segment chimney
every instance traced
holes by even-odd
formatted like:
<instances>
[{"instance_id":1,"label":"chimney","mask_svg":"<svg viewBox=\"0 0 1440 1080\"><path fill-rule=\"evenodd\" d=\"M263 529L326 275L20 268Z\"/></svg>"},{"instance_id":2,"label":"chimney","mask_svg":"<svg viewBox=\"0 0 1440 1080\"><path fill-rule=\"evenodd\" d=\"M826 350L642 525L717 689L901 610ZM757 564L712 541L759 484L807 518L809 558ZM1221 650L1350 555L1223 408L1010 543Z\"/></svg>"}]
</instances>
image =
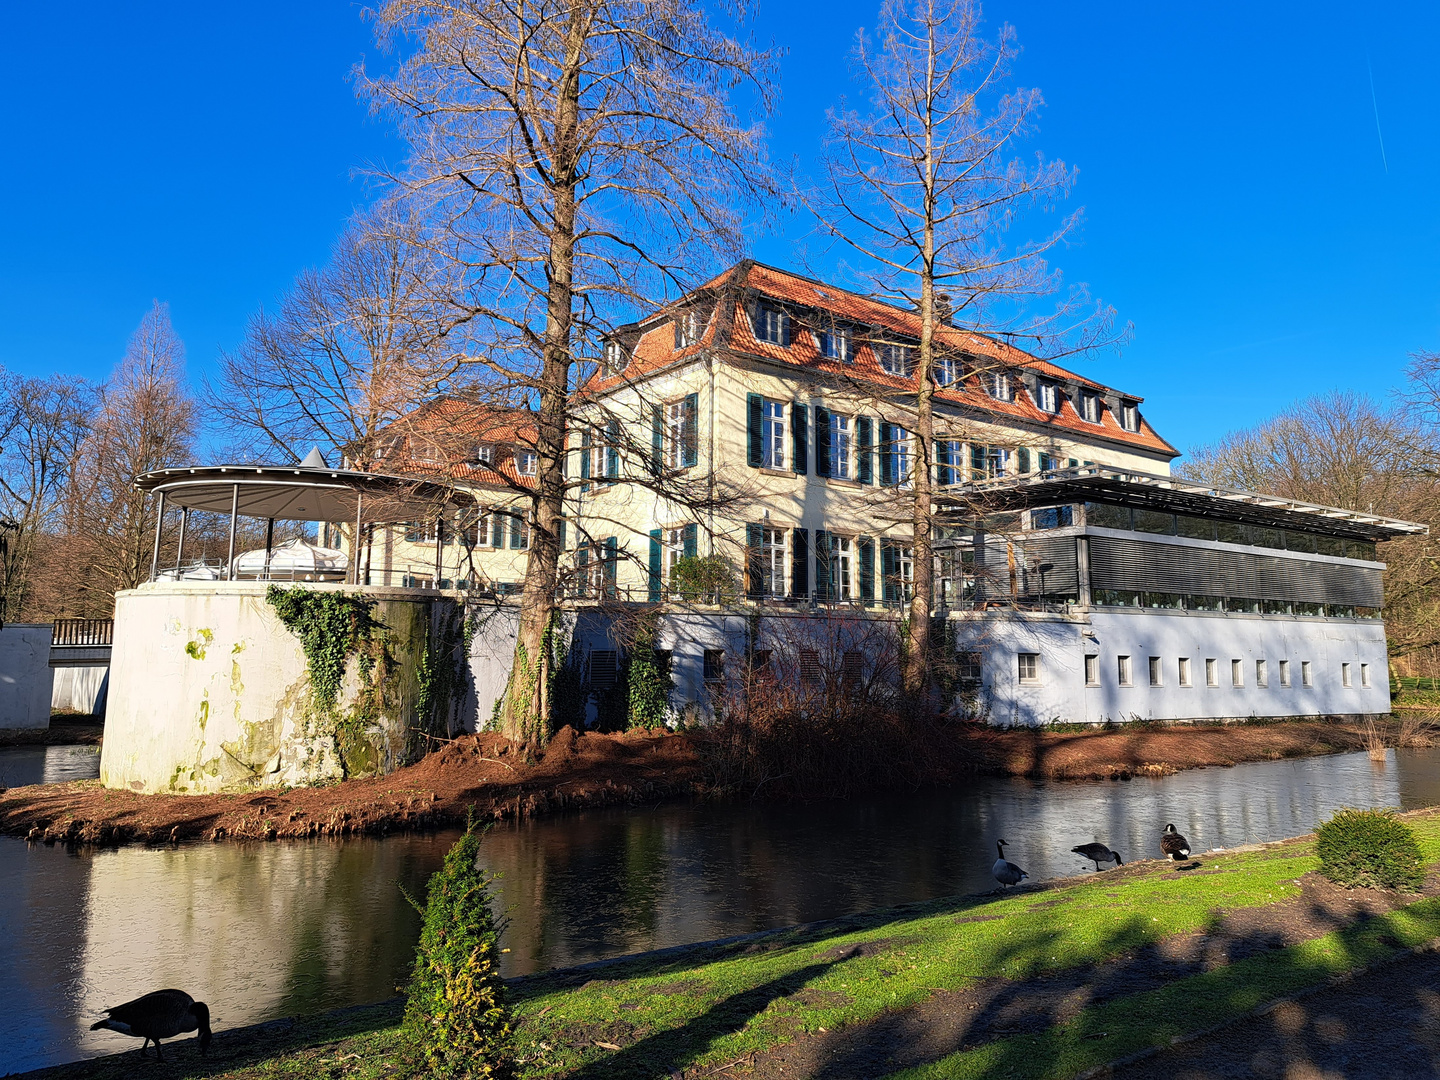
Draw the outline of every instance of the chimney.
<instances>
[{"instance_id":1,"label":"chimney","mask_svg":"<svg viewBox=\"0 0 1440 1080\"><path fill-rule=\"evenodd\" d=\"M952 300L948 293L936 293L934 299L934 313L937 320L944 325L953 325L952 321L954 312Z\"/></svg>"}]
</instances>

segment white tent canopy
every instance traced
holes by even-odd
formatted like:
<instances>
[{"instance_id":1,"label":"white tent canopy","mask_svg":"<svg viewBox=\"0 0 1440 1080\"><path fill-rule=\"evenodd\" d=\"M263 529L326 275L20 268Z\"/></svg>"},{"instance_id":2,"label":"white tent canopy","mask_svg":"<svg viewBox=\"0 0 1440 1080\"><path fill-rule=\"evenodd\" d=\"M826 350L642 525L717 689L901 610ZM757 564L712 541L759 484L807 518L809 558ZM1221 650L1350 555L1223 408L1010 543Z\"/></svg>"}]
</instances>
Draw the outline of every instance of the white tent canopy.
<instances>
[{"instance_id":1,"label":"white tent canopy","mask_svg":"<svg viewBox=\"0 0 1440 1080\"><path fill-rule=\"evenodd\" d=\"M298 538L272 548L269 554L268 573L266 565L266 551L262 548L242 553L235 558L233 573L234 578L256 578L263 577L286 580L323 580L343 577L348 569L348 558L342 550L324 547Z\"/></svg>"}]
</instances>

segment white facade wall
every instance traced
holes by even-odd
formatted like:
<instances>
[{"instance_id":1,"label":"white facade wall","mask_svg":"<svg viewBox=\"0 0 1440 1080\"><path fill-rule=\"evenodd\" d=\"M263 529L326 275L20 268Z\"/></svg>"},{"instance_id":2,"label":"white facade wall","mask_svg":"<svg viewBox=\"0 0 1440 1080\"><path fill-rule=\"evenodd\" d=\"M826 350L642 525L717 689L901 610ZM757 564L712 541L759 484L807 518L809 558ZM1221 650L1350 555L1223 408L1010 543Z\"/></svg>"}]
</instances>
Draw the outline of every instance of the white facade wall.
<instances>
[{"instance_id":1,"label":"white facade wall","mask_svg":"<svg viewBox=\"0 0 1440 1080\"><path fill-rule=\"evenodd\" d=\"M51 704L52 711L66 711L89 715L104 714L108 686L109 664L102 666L69 666L55 668Z\"/></svg>"},{"instance_id":2,"label":"white facade wall","mask_svg":"<svg viewBox=\"0 0 1440 1080\"><path fill-rule=\"evenodd\" d=\"M50 623L36 624L12 623L0 628L0 728L46 729L50 722L53 671L49 664L53 628Z\"/></svg>"}]
</instances>

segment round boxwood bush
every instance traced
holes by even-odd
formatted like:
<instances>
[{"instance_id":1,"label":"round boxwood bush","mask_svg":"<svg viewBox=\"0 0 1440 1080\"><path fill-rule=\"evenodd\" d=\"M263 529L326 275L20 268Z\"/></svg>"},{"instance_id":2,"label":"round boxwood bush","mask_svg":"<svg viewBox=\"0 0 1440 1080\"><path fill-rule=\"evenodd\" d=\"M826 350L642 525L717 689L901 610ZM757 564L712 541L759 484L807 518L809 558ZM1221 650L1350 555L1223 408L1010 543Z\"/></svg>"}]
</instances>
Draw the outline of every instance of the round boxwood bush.
<instances>
[{"instance_id":1,"label":"round boxwood bush","mask_svg":"<svg viewBox=\"0 0 1440 1080\"><path fill-rule=\"evenodd\" d=\"M1319 829L1317 847L1322 874L1336 883L1349 888L1359 887L1370 888L1381 887L1412 892L1419 890L1425 875L1421 854L1414 833L1389 810L1347 810L1339 811Z\"/></svg>"}]
</instances>

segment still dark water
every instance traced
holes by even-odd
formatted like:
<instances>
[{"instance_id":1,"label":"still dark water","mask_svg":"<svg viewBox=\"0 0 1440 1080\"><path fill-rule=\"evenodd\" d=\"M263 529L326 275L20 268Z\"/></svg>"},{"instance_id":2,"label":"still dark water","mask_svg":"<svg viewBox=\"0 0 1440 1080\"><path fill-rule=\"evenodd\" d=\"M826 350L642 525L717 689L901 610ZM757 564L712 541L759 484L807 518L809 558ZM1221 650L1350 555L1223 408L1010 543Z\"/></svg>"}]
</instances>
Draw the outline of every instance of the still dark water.
<instances>
[{"instance_id":1,"label":"still dark water","mask_svg":"<svg viewBox=\"0 0 1440 1080\"><path fill-rule=\"evenodd\" d=\"M0 788L16 787L44 783L54 783L97 778L99 774L100 747L91 745L33 746L0 748Z\"/></svg>"},{"instance_id":2,"label":"still dark water","mask_svg":"<svg viewBox=\"0 0 1440 1080\"><path fill-rule=\"evenodd\" d=\"M1358 754L1200 770L1159 779L1077 784L980 779L952 790L809 806L664 806L651 810L594 811L492 830L482 858L501 878L501 900L509 916L507 972L516 974L947 895L990 890L995 837L1011 841L1006 854L1037 879L1079 873L1090 866L1067 849L1098 838L1130 858L1158 856L1158 832L1172 820L1199 851L1303 834L1341 805L1412 808L1440 804L1440 750L1392 752L1383 765ZM210 1004L217 1028L389 998L406 976L419 923L400 886L418 895L455 835L71 852L0 837L0 1074L127 1048L134 1041L87 1029L103 1007L163 986L180 986Z\"/></svg>"}]
</instances>

